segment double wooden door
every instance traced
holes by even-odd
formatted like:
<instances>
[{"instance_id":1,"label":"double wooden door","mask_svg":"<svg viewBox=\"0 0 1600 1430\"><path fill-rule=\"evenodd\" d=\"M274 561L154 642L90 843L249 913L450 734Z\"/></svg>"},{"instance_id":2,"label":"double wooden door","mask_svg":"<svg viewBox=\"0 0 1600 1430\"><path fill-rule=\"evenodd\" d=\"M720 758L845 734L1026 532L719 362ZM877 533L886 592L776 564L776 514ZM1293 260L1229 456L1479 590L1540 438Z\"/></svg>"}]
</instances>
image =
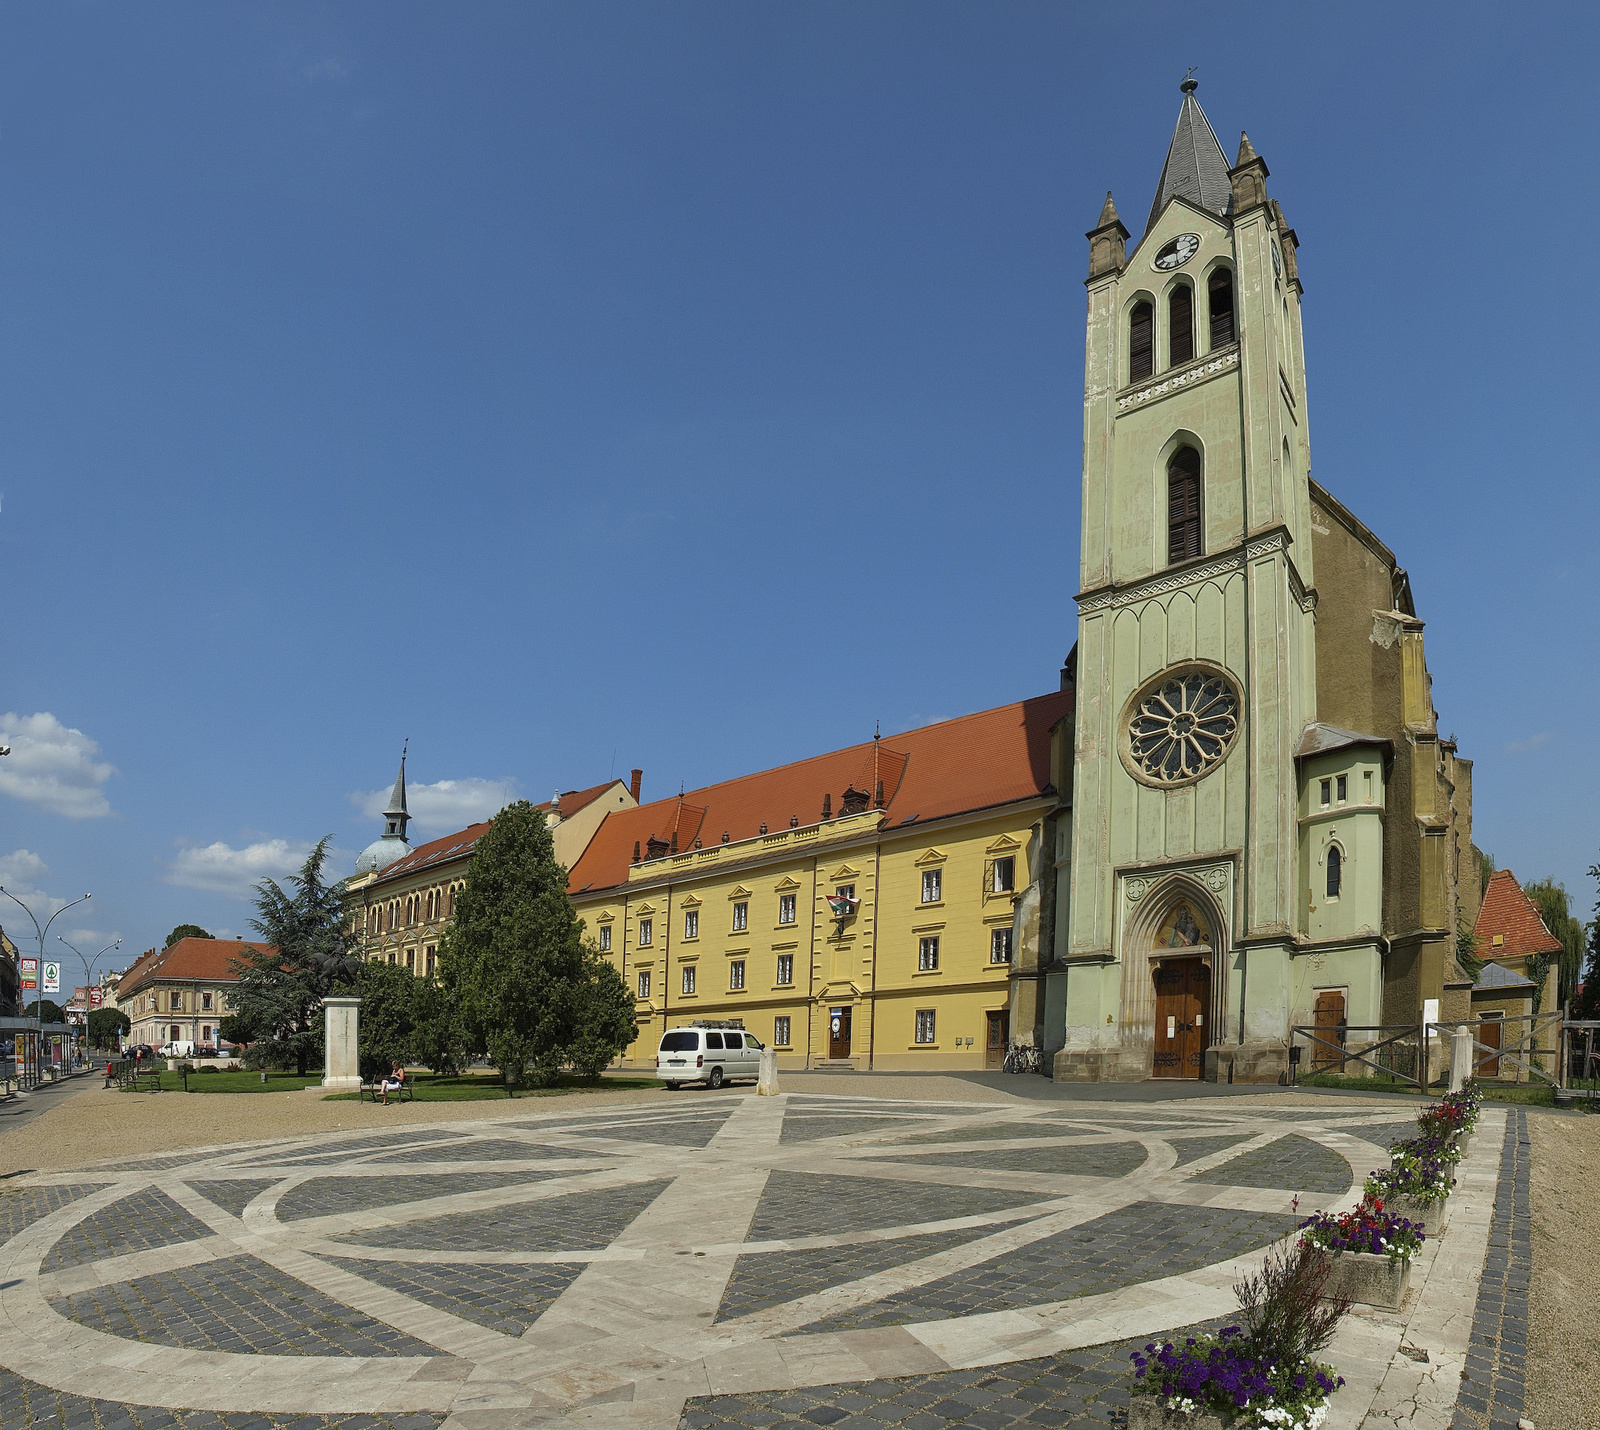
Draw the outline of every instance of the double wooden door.
<instances>
[{"instance_id":1,"label":"double wooden door","mask_svg":"<svg viewBox=\"0 0 1600 1430\"><path fill-rule=\"evenodd\" d=\"M1205 1050L1209 1046L1210 970L1200 958L1164 961L1155 971L1156 1017L1153 1076L1157 1078L1199 1078L1203 1075Z\"/></svg>"},{"instance_id":2,"label":"double wooden door","mask_svg":"<svg viewBox=\"0 0 1600 1430\"><path fill-rule=\"evenodd\" d=\"M831 1008L829 1019L829 1058L835 1060L846 1059L850 1056L851 1044L851 1007Z\"/></svg>"}]
</instances>

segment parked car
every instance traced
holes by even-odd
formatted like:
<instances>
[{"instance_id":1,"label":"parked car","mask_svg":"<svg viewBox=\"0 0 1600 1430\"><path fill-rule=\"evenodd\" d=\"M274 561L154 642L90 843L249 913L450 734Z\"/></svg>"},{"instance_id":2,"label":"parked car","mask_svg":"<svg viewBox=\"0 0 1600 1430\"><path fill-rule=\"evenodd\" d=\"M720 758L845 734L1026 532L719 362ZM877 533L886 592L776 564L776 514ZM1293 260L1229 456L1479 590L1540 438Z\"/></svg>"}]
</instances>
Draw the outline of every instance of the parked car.
<instances>
[{"instance_id":1,"label":"parked car","mask_svg":"<svg viewBox=\"0 0 1600 1430\"><path fill-rule=\"evenodd\" d=\"M157 1050L156 1056L163 1058L189 1058L195 1055L196 1044L191 1041L176 1041L165 1044Z\"/></svg>"},{"instance_id":2,"label":"parked car","mask_svg":"<svg viewBox=\"0 0 1600 1430\"><path fill-rule=\"evenodd\" d=\"M734 1078L759 1079L761 1043L751 1034L725 1025L696 1025L664 1032L658 1048L657 1075L670 1089L694 1082L701 1082L713 1089Z\"/></svg>"}]
</instances>

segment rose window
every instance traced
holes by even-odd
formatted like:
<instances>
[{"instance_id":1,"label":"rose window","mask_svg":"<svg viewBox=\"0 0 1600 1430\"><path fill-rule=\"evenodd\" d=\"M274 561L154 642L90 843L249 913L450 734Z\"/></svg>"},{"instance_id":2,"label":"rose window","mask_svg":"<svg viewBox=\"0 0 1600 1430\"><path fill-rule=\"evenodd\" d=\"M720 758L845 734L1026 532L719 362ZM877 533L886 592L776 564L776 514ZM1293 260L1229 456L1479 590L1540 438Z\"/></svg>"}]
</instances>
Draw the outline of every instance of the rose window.
<instances>
[{"instance_id":1,"label":"rose window","mask_svg":"<svg viewBox=\"0 0 1600 1430\"><path fill-rule=\"evenodd\" d=\"M1162 785L1176 785L1202 777L1226 755L1239 727L1240 698L1236 687L1220 672L1194 669L1167 677L1137 700L1128 725L1127 750L1130 763L1145 780Z\"/></svg>"}]
</instances>

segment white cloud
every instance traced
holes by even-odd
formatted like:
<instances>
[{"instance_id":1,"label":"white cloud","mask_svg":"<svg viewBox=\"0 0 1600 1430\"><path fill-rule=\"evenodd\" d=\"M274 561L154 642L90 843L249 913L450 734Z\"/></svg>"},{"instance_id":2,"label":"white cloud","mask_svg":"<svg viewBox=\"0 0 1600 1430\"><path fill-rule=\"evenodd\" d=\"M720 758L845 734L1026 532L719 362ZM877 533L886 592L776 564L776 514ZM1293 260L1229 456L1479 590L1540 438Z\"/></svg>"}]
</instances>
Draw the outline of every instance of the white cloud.
<instances>
[{"instance_id":1,"label":"white cloud","mask_svg":"<svg viewBox=\"0 0 1600 1430\"><path fill-rule=\"evenodd\" d=\"M300 870L312 846L309 842L294 842L276 838L260 840L238 849L220 841L204 846L183 847L169 865L165 881L178 886L202 890L241 900L251 898L260 879L269 878L280 880Z\"/></svg>"},{"instance_id":2,"label":"white cloud","mask_svg":"<svg viewBox=\"0 0 1600 1430\"><path fill-rule=\"evenodd\" d=\"M0 758L0 792L70 818L94 818L112 813L102 787L117 770L110 764L96 759L101 747L77 729L63 726L51 712L40 712L26 717L10 712L0 715L0 742L12 746L11 755Z\"/></svg>"},{"instance_id":3,"label":"white cloud","mask_svg":"<svg viewBox=\"0 0 1600 1430\"><path fill-rule=\"evenodd\" d=\"M1556 738L1556 732L1547 731L1538 733L1527 738L1506 743L1496 752L1502 755L1518 755L1533 752Z\"/></svg>"},{"instance_id":4,"label":"white cloud","mask_svg":"<svg viewBox=\"0 0 1600 1430\"><path fill-rule=\"evenodd\" d=\"M433 784L410 784L407 788L407 804L414 824L421 829L447 833L486 819L516 798L516 781L508 777L495 780L475 778L439 781ZM354 793L349 797L366 817L378 823L392 791L392 786L375 791Z\"/></svg>"},{"instance_id":5,"label":"white cloud","mask_svg":"<svg viewBox=\"0 0 1600 1430\"><path fill-rule=\"evenodd\" d=\"M25 848L0 857L0 886L27 905L41 926L54 914L72 901L45 893L39 882L49 875L49 868L41 857ZM25 918L10 900L0 897L0 924L10 924L14 931L19 931ZM29 943L35 942L31 924L26 924Z\"/></svg>"}]
</instances>

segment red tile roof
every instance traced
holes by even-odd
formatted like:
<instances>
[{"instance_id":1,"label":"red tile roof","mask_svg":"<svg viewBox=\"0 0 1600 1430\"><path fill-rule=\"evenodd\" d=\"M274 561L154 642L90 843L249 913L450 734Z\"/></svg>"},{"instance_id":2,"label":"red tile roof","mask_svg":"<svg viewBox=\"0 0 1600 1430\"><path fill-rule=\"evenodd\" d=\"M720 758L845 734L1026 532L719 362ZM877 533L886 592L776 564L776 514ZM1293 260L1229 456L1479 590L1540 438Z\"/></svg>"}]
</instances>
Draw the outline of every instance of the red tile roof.
<instances>
[{"instance_id":1,"label":"red tile roof","mask_svg":"<svg viewBox=\"0 0 1600 1430\"><path fill-rule=\"evenodd\" d=\"M1495 958L1561 952L1563 946L1546 928L1536 906L1528 897L1510 870L1498 870L1491 876L1474 928L1477 956ZM1503 935L1503 944L1494 944L1494 935Z\"/></svg>"},{"instance_id":2,"label":"red tile roof","mask_svg":"<svg viewBox=\"0 0 1600 1430\"><path fill-rule=\"evenodd\" d=\"M117 985L117 1000L128 997L150 982L166 980L192 980L212 982L232 982L238 978L233 962L248 957L249 951L269 949L271 945L243 941L187 937L162 950L152 949L143 954L122 976Z\"/></svg>"},{"instance_id":3,"label":"red tile roof","mask_svg":"<svg viewBox=\"0 0 1600 1430\"><path fill-rule=\"evenodd\" d=\"M380 871L372 886L403 876L444 861L469 857L477 839L490 827L487 820L419 846L406 856ZM559 794L560 812L563 819L570 818L621 781L612 779L588 789L563 792ZM555 807L555 799L534 806L547 813Z\"/></svg>"},{"instance_id":4,"label":"red tile roof","mask_svg":"<svg viewBox=\"0 0 1600 1430\"><path fill-rule=\"evenodd\" d=\"M1050 694L928 726L709 786L635 808L611 811L571 872L570 886L575 893L625 884L636 840L643 852L653 836L686 851L698 836L706 847L720 842L725 830L732 842L758 836L763 822L772 831L787 829L792 815L804 826L820 821L824 794L831 796L833 815L841 813L841 796L848 785L873 797L881 780L889 830L1040 796L1050 783L1050 729L1073 710L1071 691Z\"/></svg>"}]
</instances>

